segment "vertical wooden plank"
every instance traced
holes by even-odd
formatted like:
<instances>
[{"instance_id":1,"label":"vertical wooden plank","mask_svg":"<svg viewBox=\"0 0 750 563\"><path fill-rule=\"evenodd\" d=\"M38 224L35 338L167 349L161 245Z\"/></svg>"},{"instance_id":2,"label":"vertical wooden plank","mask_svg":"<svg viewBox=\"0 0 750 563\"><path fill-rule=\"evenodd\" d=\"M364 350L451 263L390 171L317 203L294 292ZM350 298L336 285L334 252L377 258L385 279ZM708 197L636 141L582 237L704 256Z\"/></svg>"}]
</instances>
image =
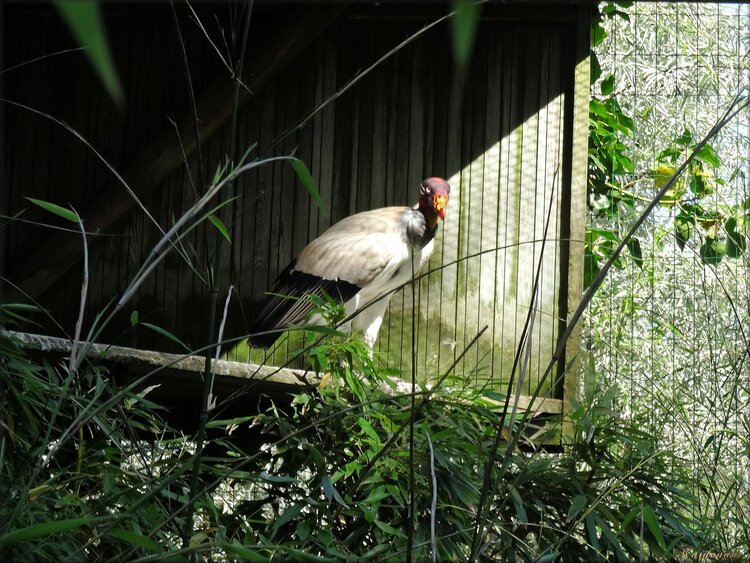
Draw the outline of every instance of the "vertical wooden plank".
<instances>
[{"instance_id":1,"label":"vertical wooden plank","mask_svg":"<svg viewBox=\"0 0 750 563\"><path fill-rule=\"evenodd\" d=\"M563 165L562 152L563 115L562 94L553 95L549 92L560 92L560 72L562 47L565 43L565 35L558 29L546 35L548 39L545 43L547 72L541 75L546 88L543 113L546 130L546 145L544 149L545 168L539 172L544 173L545 183L545 195L545 202L552 196L553 213L550 224L550 239L560 232L560 217L566 212L562 205L562 192L567 188L563 185L561 170ZM545 344L540 349L538 374L545 370L555 348L558 331L558 297L560 289L560 275L566 275L565 268L560 262L560 253L561 243L557 241L547 241L551 252L546 256L542 290L543 313L548 321L543 324L539 340ZM545 382L545 393L554 396L554 381Z\"/></svg>"},{"instance_id":2,"label":"vertical wooden plank","mask_svg":"<svg viewBox=\"0 0 750 563\"><path fill-rule=\"evenodd\" d=\"M492 35L488 42L487 85L487 109L485 119L485 145L486 149L484 195L484 211L489 217L486 225L482 231L481 252L489 252L482 259L482 279L486 280L482 287L481 297L482 301L482 317L488 325L493 344L490 352L489 363L493 374L500 374L502 368L500 364L498 314L503 304L497 269L501 252L499 248L500 244L501 214L502 204L500 197L500 183L501 101L503 77L502 70L502 36Z\"/></svg>"},{"instance_id":3,"label":"vertical wooden plank","mask_svg":"<svg viewBox=\"0 0 750 563\"><path fill-rule=\"evenodd\" d=\"M568 322L581 299L583 284L583 245L585 226L585 201L587 174L588 138L588 98L590 79L589 41L590 13L584 5L578 8L576 22L576 45L572 89L570 104L572 113L571 131L568 143L570 147L569 197L561 202L570 209L568 228L561 227L561 238L567 238L569 242L563 245L562 261L567 267L567 274L564 278L565 283L561 284L561 296L566 301L564 313ZM580 330L578 327L566 344L565 365L560 365L561 371L566 369L563 386L564 413L571 408L571 398L576 398L579 385L577 355L580 345ZM572 436L571 427L563 426L563 438Z\"/></svg>"},{"instance_id":4,"label":"vertical wooden plank","mask_svg":"<svg viewBox=\"0 0 750 563\"><path fill-rule=\"evenodd\" d=\"M248 316L245 327L248 332L254 324L253 311L253 303L257 301L266 289L256 278L256 261L260 227L257 221L257 213L259 205L259 198L257 172L253 170L242 176L240 180L241 198L238 204L242 211L238 222L241 224L240 252L240 276L241 282L240 293L244 310ZM256 102L246 105L241 116L246 133L246 144L250 145L260 141L260 110Z\"/></svg>"},{"instance_id":5,"label":"vertical wooden plank","mask_svg":"<svg viewBox=\"0 0 750 563\"><path fill-rule=\"evenodd\" d=\"M298 188L296 175L291 165L287 162L280 162L276 181L280 184L282 223L282 242L279 248L278 270L280 271L288 265L296 254L295 243L299 231L306 232L305 216L299 214L298 201L296 196L298 191L307 191ZM288 72L283 73L281 80L284 85L283 108L283 117L277 125L276 132L277 137L294 126L299 120L299 98L303 87L299 80L304 68L310 66L310 55L301 56L301 60L292 65ZM277 151L278 155L291 155L299 142L299 137L295 134L287 137ZM320 168L320 162L312 160L308 164L312 173L316 173Z\"/></svg>"},{"instance_id":6,"label":"vertical wooden plank","mask_svg":"<svg viewBox=\"0 0 750 563\"><path fill-rule=\"evenodd\" d=\"M424 177L425 119L426 90L427 78L426 69L429 65L427 57L427 42L419 41L412 46L411 55L412 66L409 79L410 97L409 115L410 119L408 151L408 174L404 182L404 202L410 205L414 198L414 191ZM427 332L426 309L422 309L422 283L415 283L407 286L403 289L405 325L408 332L404 337L405 345L403 368L406 373L411 373L413 362L416 370L421 370L427 350L419 345L422 335Z\"/></svg>"},{"instance_id":7,"label":"vertical wooden plank","mask_svg":"<svg viewBox=\"0 0 750 563\"><path fill-rule=\"evenodd\" d=\"M550 160L548 148L554 134L548 119L551 101L548 95L549 79L550 37L555 31L542 30L537 32L538 42L538 70L534 79L538 82L537 111L537 163L534 180L536 187L537 210L534 231L534 240L542 240L548 215L550 213L550 233L556 233L557 219L559 212L557 200L550 201L553 187L548 180L548 175L554 168L554 160ZM536 321L533 332L534 352L531 359L530 371L535 376L528 381L527 394L532 394L537 386L543 363L542 356L550 357L550 329L557 323L551 322L552 311L550 305L555 302L549 300L550 293L555 294L555 285L554 266L556 262L557 243L554 235L548 235L549 240L545 243L543 256L539 256L541 263Z\"/></svg>"},{"instance_id":8,"label":"vertical wooden plank","mask_svg":"<svg viewBox=\"0 0 750 563\"><path fill-rule=\"evenodd\" d=\"M403 59L400 53L396 53L383 67L388 77L388 102L386 107L388 123L386 174L386 184L385 189L387 205L397 205L399 201L397 190L396 173L397 141L399 133L399 116L397 111L399 95L401 70ZM391 46L397 42L399 27L390 25L384 35L388 38L387 48Z\"/></svg>"},{"instance_id":9,"label":"vertical wooden plank","mask_svg":"<svg viewBox=\"0 0 750 563\"><path fill-rule=\"evenodd\" d=\"M399 56L397 93L395 109L396 118L395 155L393 172L394 184L394 204L403 205L408 201L409 155L411 135L411 107L413 52L411 45L399 51ZM406 321L408 308L406 292L411 296L411 291L400 291L395 294L389 307L391 315L391 325L392 333L390 343L391 357L398 358L400 369L410 369L411 362L406 363L403 359L410 349L409 341L411 330ZM404 37L408 31L407 26L401 24L399 28Z\"/></svg>"},{"instance_id":10,"label":"vertical wooden plank","mask_svg":"<svg viewBox=\"0 0 750 563\"><path fill-rule=\"evenodd\" d=\"M419 284L419 307L420 319L418 349L422 358L419 365L421 378L434 378L438 376L438 367L437 362L442 324L439 312L441 303L440 288L440 275L438 271L423 277ZM436 118L436 99L439 95L439 80L437 75L438 57L447 53L445 49L426 49L424 55L423 71L424 75L421 87L426 89L424 117L424 149L422 177L431 176L440 176L444 173L435 171L434 155ZM426 273L440 263L442 236L441 225L439 229L433 256L422 273ZM424 87L430 85L429 89Z\"/></svg>"},{"instance_id":11,"label":"vertical wooden plank","mask_svg":"<svg viewBox=\"0 0 750 563\"><path fill-rule=\"evenodd\" d=\"M523 78L523 114L525 118L521 126L521 159L518 183L515 188L520 195L517 234L519 262L517 283L518 295L516 304L517 326L517 334L520 339L522 328L528 317L534 297L534 283L541 256L542 243L533 241L539 241L543 232L544 212L546 205L540 193L540 187L537 181L537 172L540 166L538 152L539 115L538 111L540 74L531 69L539 69L539 31L530 30L519 38L519 45L525 55L532 63L526 67ZM528 369L522 390L528 394L538 376L534 370ZM528 335L532 352L535 358L539 351L538 342L534 337L536 331L532 330ZM535 326L544 321L538 314L535 318ZM535 301L534 305L537 309L540 305Z\"/></svg>"},{"instance_id":12,"label":"vertical wooden plank","mask_svg":"<svg viewBox=\"0 0 750 563\"><path fill-rule=\"evenodd\" d=\"M349 176L346 183L348 196L348 202L346 215L351 215L366 209L368 199L367 194L359 184L360 156L360 148L361 136L360 132L361 94L361 89L358 88L351 93L351 97L349 129L347 134L349 166ZM359 67L359 60L355 66ZM360 189L365 192L360 194Z\"/></svg>"},{"instance_id":13,"label":"vertical wooden plank","mask_svg":"<svg viewBox=\"0 0 750 563\"><path fill-rule=\"evenodd\" d=\"M412 87L414 56L413 46L409 45L400 51L399 56L398 77L398 94L395 109L397 118L396 127L394 174L394 204L403 206L409 199L408 187L410 176L409 158L412 135L412 128L417 125L411 122L413 117L411 113L413 91Z\"/></svg>"},{"instance_id":14,"label":"vertical wooden plank","mask_svg":"<svg viewBox=\"0 0 750 563\"><path fill-rule=\"evenodd\" d=\"M372 103L369 116L371 127L371 161L370 172L368 183L372 193L370 201L371 208L383 207L389 205L386 182L388 150L388 79L385 71L386 65L375 70L371 83ZM374 33L373 42L375 48L371 56L375 57L387 49L384 39L384 23L376 22L373 32Z\"/></svg>"},{"instance_id":15,"label":"vertical wooden plank","mask_svg":"<svg viewBox=\"0 0 750 563\"><path fill-rule=\"evenodd\" d=\"M378 109L387 121L387 129L383 142L385 146L385 167L383 171L384 183L384 194L386 205L396 205L395 184L395 170L397 130L398 126L397 106L401 58L398 53L384 63L382 72L389 78L384 80L385 88L383 105ZM392 302L386 312L378 341L378 350L390 364L394 366L395 345L396 309ZM391 46L395 41L397 26L387 25L382 35L383 39L381 52Z\"/></svg>"},{"instance_id":16,"label":"vertical wooden plank","mask_svg":"<svg viewBox=\"0 0 750 563\"><path fill-rule=\"evenodd\" d=\"M321 113L321 132L319 185L328 186L331 191L331 201L327 211L334 222L341 218L341 200L337 200L335 196L335 184L333 176L334 171L335 131L337 115L337 104L329 104ZM336 42L338 35L335 30L327 32L319 42L323 58L323 95L326 100L334 96L337 91L338 71L338 46Z\"/></svg>"},{"instance_id":17,"label":"vertical wooden plank","mask_svg":"<svg viewBox=\"0 0 750 563\"><path fill-rule=\"evenodd\" d=\"M256 189L254 221L255 225L253 252L253 282L256 295L260 298L273 281L275 272L270 271L269 255L272 247L272 239L271 234L272 224L273 194L271 188L271 176L268 167L259 167L254 174ZM258 141L260 147L266 147L273 139L272 118L275 106L274 99L269 90L260 96L257 104L258 110Z\"/></svg>"},{"instance_id":18,"label":"vertical wooden plank","mask_svg":"<svg viewBox=\"0 0 750 563\"><path fill-rule=\"evenodd\" d=\"M516 297L513 271L518 249L511 245L515 244L515 234L511 226L514 215L513 211L517 200L513 179L515 174L515 144L513 124L517 118L512 106L516 102L517 76L517 66L513 64L516 53L514 46L515 33L508 33L503 36L502 62L503 78L502 87L500 162L500 187L499 196L502 203L499 218L500 242L503 249L498 255L497 270L496 275L500 281L500 294L497 299L501 304L496 321L500 333L499 368L494 374L496 380L505 380L513 360L515 337L515 321L512 309L512 304Z\"/></svg>"},{"instance_id":19,"label":"vertical wooden plank","mask_svg":"<svg viewBox=\"0 0 750 563\"><path fill-rule=\"evenodd\" d=\"M468 309L466 335L467 339L480 330L485 324L482 315L482 293L494 275L490 272L489 278L482 278L483 264L487 264L488 258L479 254L481 250L485 231L490 231L494 221L487 208L485 199L486 169L488 162L485 127L486 123L488 96L487 68L489 55L488 50L488 38L486 34L480 34L477 39L474 57L474 65L478 80L473 81L477 86L473 89L473 98L471 152L473 157L469 166L470 183L473 196L469 202L468 243L467 277L471 293L471 300L466 304ZM483 346L477 346L472 352L470 368L483 377L491 377L490 367L482 360L488 349Z\"/></svg>"},{"instance_id":20,"label":"vertical wooden plank","mask_svg":"<svg viewBox=\"0 0 750 563\"><path fill-rule=\"evenodd\" d=\"M441 308L442 319L447 327L442 339L448 341L448 345L439 349L438 363L440 371L447 369L456 358L462 336L459 332L459 328L456 308L460 293L459 288L459 266L457 262L459 255L460 229L463 199L462 194L461 155L462 137L461 116L460 109L463 97L463 86L455 73L451 73L445 100L446 109L445 152L445 167L447 180L451 187L451 196L450 209L443 224L442 263L451 265L443 269L442 274L441 293L446 304Z\"/></svg>"},{"instance_id":21,"label":"vertical wooden plank","mask_svg":"<svg viewBox=\"0 0 750 563\"><path fill-rule=\"evenodd\" d=\"M226 284L235 288L231 298L231 303L224 334L225 339L234 338L249 331L249 323L245 315L251 310L246 305L248 294L245 289L248 281L245 276L246 271L243 267L245 261L244 242L248 234L249 224L244 221L244 211L248 194L247 174L243 174L234 180L230 194L236 198L226 211L227 222L226 226L230 233L231 243L226 243L227 257L224 267ZM234 163L235 167L253 141L253 137L248 129L248 121L247 117L248 105L239 109L237 116ZM223 346L222 352L227 354L227 359L235 361L239 359L237 347L233 345Z\"/></svg>"},{"instance_id":22,"label":"vertical wooden plank","mask_svg":"<svg viewBox=\"0 0 750 563\"><path fill-rule=\"evenodd\" d=\"M179 295L181 266L183 259L173 250L165 259L164 265L165 269L164 282L162 301L165 311L165 326L178 327L184 314L179 307ZM182 204L182 183L187 176L184 167L179 169L167 179L165 189L166 200L162 211L161 220L163 226L169 228L172 224L172 216L173 210L180 209Z\"/></svg>"},{"instance_id":23,"label":"vertical wooden plank","mask_svg":"<svg viewBox=\"0 0 750 563\"><path fill-rule=\"evenodd\" d=\"M295 180L293 190L295 217L292 235L293 239L292 246L294 256L300 252L309 241L312 235L311 230L311 217L316 212L307 192L301 184ZM295 67L297 71L293 79L297 85L297 92L296 119L298 120L315 106L315 90L317 88L309 86L315 82L316 65L320 57L320 46L316 46L305 58L306 64ZM297 155L307 162L313 176L319 185L322 166L320 158L313 153L312 126L308 125L294 136L294 140L298 145Z\"/></svg>"},{"instance_id":24,"label":"vertical wooden plank","mask_svg":"<svg viewBox=\"0 0 750 563\"><path fill-rule=\"evenodd\" d=\"M271 212L271 246L268 251L269 267L272 272L279 272L287 264L282 261L282 249L285 243L284 224L287 218L285 200L281 178L283 167L288 164L280 162L275 162L269 167L270 177L270 184L269 188L271 192L273 205ZM272 116L272 121L268 124L269 132L275 140L284 122L284 105L286 80L276 80L272 89L274 101L274 106ZM269 278L269 285L273 283L275 276ZM281 147L277 147L276 153L281 152Z\"/></svg>"},{"instance_id":25,"label":"vertical wooden plank","mask_svg":"<svg viewBox=\"0 0 750 563\"><path fill-rule=\"evenodd\" d=\"M426 95L430 93L429 89L424 86L428 83L425 69L427 61L428 44L424 41L417 41L412 46L410 55L411 71L409 78L410 97L409 106L408 154L407 167L407 174L404 179L403 192L404 202L412 202L414 191L424 177L425 121L425 115Z\"/></svg>"},{"instance_id":26,"label":"vertical wooden plank","mask_svg":"<svg viewBox=\"0 0 750 563\"><path fill-rule=\"evenodd\" d=\"M355 116L352 133L353 159L355 170L352 171L352 184L350 210L355 213L372 209L377 207L373 202L382 198L382 194L378 194L379 187L372 184L372 166L373 134L374 122L376 118L373 106L374 75L370 73L363 81L355 94L356 104ZM365 41L360 48L359 68L366 68L376 57L374 49L376 45L371 41ZM361 23L363 36L375 37L377 22L368 21Z\"/></svg>"},{"instance_id":27,"label":"vertical wooden plank","mask_svg":"<svg viewBox=\"0 0 750 563\"><path fill-rule=\"evenodd\" d=\"M334 139L332 189L333 193L341 197L341 200L337 198L331 210L334 221L339 219L348 214L350 206L349 195L351 187L350 181L352 176L351 148L351 131L350 124L353 117L353 102L352 95L348 94L337 99L334 131L333 135ZM337 49L336 53L338 70L336 80L337 87L342 88L355 72L354 49ZM358 40L350 35L352 28L348 25L343 25L338 29L337 44L348 41L354 42L349 44L357 44ZM320 234L314 231L314 235Z\"/></svg>"}]
</instances>

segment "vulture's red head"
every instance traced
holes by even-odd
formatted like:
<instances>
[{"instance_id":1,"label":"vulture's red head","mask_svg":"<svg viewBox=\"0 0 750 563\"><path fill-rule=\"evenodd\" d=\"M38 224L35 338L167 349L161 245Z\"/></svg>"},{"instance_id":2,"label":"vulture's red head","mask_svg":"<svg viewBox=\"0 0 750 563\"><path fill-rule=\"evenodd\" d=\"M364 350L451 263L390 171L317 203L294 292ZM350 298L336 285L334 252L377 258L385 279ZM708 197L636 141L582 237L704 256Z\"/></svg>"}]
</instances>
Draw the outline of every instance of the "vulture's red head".
<instances>
[{"instance_id":1,"label":"vulture's red head","mask_svg":"<svg viewBox=\"0 0 750 563\"><path fill-rule=\"evenodd\" d=\"M419 207L423 210L427 209L432 210L439 216L441 220L445 220L446 208L449 199L450 187L448 183L443 179L436 177L432 177L424 180L420 186L420 192Z\"/></svg>"}]
</instances>

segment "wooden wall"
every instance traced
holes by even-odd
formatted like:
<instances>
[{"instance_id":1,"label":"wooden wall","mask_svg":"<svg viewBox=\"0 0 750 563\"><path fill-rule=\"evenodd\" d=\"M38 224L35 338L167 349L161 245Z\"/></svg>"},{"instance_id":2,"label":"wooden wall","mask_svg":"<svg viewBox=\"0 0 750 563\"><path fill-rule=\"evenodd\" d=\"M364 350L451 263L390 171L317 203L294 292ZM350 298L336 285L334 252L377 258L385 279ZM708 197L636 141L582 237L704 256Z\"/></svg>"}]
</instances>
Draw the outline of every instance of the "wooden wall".
<instances>
[{"instance_id":1,"label":"wooden wall","mask_svg":"<svg viewBox=\"0 0 750 563\"><path fill-rule=\"evenodd\" d=\"M314 108L327 101L376 60L436 16L436 9L357 6L346 11L243 106L236 119L240 152L257 141L256 156L295 154L309 165L327 207L325 214L314 206L287 162L271 164L243 175L232 188L238 197L228 219L233 243L224 247L220 302L231 282L235 289L227 331L230 336L246 331L258 301L280 270L311 240L335 221L352 213L386 205L413 203L420 179L433 175L448 177L453 196L431 265L438 269L416 285L414 306L410 288L394 297L378 346L392 366L410 370L412 310L417 311L417 367L422 378L438 374L485 324L490 330L456 371L476 379L507 377L528 310L537 263L542 264L529 379L523 392L532 393L536 374L545 367L572 302L567 287L580 276L569 267L582 264L582 245L567 242L582 239L582 225L570 218L582 204L586 186L574 172L574 159L585 159L586 146L574 146L574 117L574 100L587 96L587 85L575 83L575 67L581 58L580 37L588 32L587 21L576 8L486 8L469 70L463 74L453 65L448 25L439 25L386 60L297 131L285 136ZM182 56L170 9L136 6L107 10L107 24L129 103L124 113L116 112L79 54L64 54L6 74L4 95L72 123L115 168L126 166L146 143L171 127L166 118L190 111ZM111 182L111 174L79 141L49 120L5 104L6 215L29 207L28 218L51 220L28 205L24 195L79 206ZM205 265L218 233L213 227L192 232L182 246L192 265L173 252L104 335L102 340L166 351L179 351L172 342L142 328L130 328L130 313L169 330L194 349L204 344L210 314ZM137 209L91 245L88 321L123 289L157 239L159 230ZM200 162L194 155L145 196L144 203L163 230L189 206L208 178L229 152L231 119L202 141ZM7 65L72 45L53 13L36 7L9 12ZM227 73L210 45L183 11L179 15L195 90L199 95ZM74 327L82 274L79 262L38 297L67 333ZM77 236L44 230L24 223L7 227L5 274L10 278L35 244L49 244L49 237ZM548 240L542 257L542 241L547 214L551 212ZM232 13L219 12L217 23L230 26ZM272 12L258 15L263 25L280 16ZM40 24L50 31L46 37L30 32ZM60 333L54 324L40 318L47 331ZM210 6L199 14L210 21ZM30 45L20 40L31 33Z\"/></svg>"}]
</instances>

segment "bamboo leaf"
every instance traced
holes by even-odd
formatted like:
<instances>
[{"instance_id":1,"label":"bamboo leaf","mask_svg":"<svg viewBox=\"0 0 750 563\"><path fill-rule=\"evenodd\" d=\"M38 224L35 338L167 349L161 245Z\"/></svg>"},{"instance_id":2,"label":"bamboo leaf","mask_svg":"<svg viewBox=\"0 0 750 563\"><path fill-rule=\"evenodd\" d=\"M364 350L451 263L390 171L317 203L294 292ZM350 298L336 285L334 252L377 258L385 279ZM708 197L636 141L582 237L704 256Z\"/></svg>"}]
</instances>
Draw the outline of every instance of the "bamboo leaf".
<instances>
[{"instance_id":1,"label":"bamboo leaf","mask_svg":"<svg viewBox=\"0 0 750 563\"><path fill-rule=\"evenodd\" d=\"M726 252L727 256L734 258L739 258L745 252L747 245L747 238L741 230L738 230L737 219L733 217L726 222L725 228L727 235L727 243Z\"/></svg>"},{"instance_id":2,"label":"bamboo leaf","mask_svg":"<svg viewBox=\"0 0 750 563\"><path fill-rule=\"evenodd\" d=\"M374 504L390 496L389 492L381 485L371 491L367 498L363 502L366 504Z\"/></svg>"},{"instance_id":3,"label":"bamboo leaf","mask_svg":"<svg viewBox=\"0 0 750 563\"><path fill-rule=\"evenodd\" d=\"M512 501L516 510L516 515L521 523L526 524L528 523L528 517L520 494L516 488L510 485L509 491Z\"/></svg>"},{"instance_id":4,"label":"bamboo leaf","mask_svg":"<svg viewBox=\"0 0 750 563\"><path fill-rule=\"evenodd\" d=\"M283 514L278 518L276 520L271 530L271 538L273 538L281 527L292 520L297 518L302 510L306 504L300 502L293 505L285 510Z\"/></svg>"},{"instance_id":5,"label":"bamboo leaf","mask_svg":"<svg viewBox=\"0 0 750 563\"><path fill-rule=\"evenodd\" d=\"M662 549L666 549L666 545L664 537L653 509L648 505L644 505L642 512L642 517L647 526L656 539L659 545Z\"/></svg>"},{"instance_id":6,"label":"bamboo leaf","mask_svg":"<svg viewBox=\"0 0 750 563\"><path fill-rule=\"evenodd\" d=\"M321 563L334 563L341 560L340 559L314 555L306 551L292 548L288 548L285 552L292 557L283 560L310 562Z\"/></svg>"},{"instance_id":7,"label":"bamboo leaf","mask_svg":"<svg viewBox=\"0 0 750 563\"><path fill-rule=\"evenodd\" d=\"M627 246L630 252L632 258L636 265L641 269L643 265L643 259L641 247L639 239L634 237L628 241Z\"/></svg>"},{"instance_id":8,"label":"bamboo leaf","mask_svg":"<svg viewBox=\"0 0 750 563\"><path fill-rule=\"evenodd\" d=\"M190 348L184 343L176 336L170 332L165 329L153 324L145 322L141 322L140 325L145 327L161 335L177 344L181 347L186 351L191 352Z\"/></svg>"},{"instance_id":9,"label":"bamboo leaf","mask_svg":"<svg viewBox=\"0 0 750 563\"><path fill-rule=\"evenodd\" d=\"M253 419L257 417L254 415L250 415L246 416L242 416L230 419L213 420L206 423L206 428L212 428L230 426L238 425Z\"/></svg>"},{"instance_id":10,"label":"bamboo leaf","mask_svg":"<svg viewBox=\"0 0 750 563\"><path fill-rule=\"evenodd\" d=\"M349 507L331 481L330 477L328 475L324 475L321 479L325 494L328 501L334 500L348 510Z\"/></svg>"},{"instance_id":11,"label":"bamboo leaf","mask_svg":"<svg viewBox=\"0 0 750 563\"><path fill-rule=\"evenodd\" d=\"M721 165L721 161L714 149L710 144L705 144L700 150L696 156L696 158L705 162L714 167L718 167Z\"/></svg>"},{"instance_id":12,"label":"bamboo leaf","mask_svg":"<svg viewBox=\"0 0 750 563\"><path fill-rule=\"evenodd\" d=\"M297 479L291 477L285 476L279 476L269 475L266 471L262 471L259 475L263 480L274 483L293 483L297 481Z\"/></svg>"},{"instance_id":13,"label":"bamboo leaf","mask_svg":"<svg viewBox=\"0 0 750 563\"><path fill-rule=\"evenodd\" d=\"M577 495L573 500L569 509L567 517L567 522L572 521L579 514L586 504L588 499L585 495Z\"/></svg>"},{"instance_id":14,"label":"bamboo leaf","mask_svg":"<svg viewBox=\"0 0 750 563\"><path fill-rule=\"evenodd\" d=\"M596 53L592 51L590 58L590 74L592 82L596 81L601 75L602 71L601 72L601 67Z\"/></svg>"},{"instance_id":15,"label":"bamboo leaf","mask_svg":"<svg viewBox=\"0 0 750 563\"><path fill-rule=\"evenodd\" d=\"M379 443L380 441L379 437L377 433L372 426L369 421L361 417L358 420L358 424L362 429L374 442Z\"/></svg>"},{"instance_id":16,"label":"bamboo leaf","mask_svg":"<svg viewBox=\"0 0 750 563\"><path fill-rule=\"evenodd\" d=\"M50 202L33 198L26 197L27 200L44 209L67 220L76 224L80 224L80 217L73 211Z\"/></svg>"},{"instance_id":17,"label":"bamboo leaf","mask_svg":"<svg viewBox=\"0 0 750 563\"><path fill-rule=\"evenodd\" d=\"M292 162L293 169L315 203L322 212L326 215L326 209L314 179L311 174L306 164L301 159L294 159Z\"/></svg>"},{"instance_id":18,"label":"bamboo leaf","mask_svg":"<svg viewBox=\"0 0 750 563\"><path fill-rule=\"evenodd\" d=\"M378 555L388 550L390 546L386 544L381 543L381 544L376 545L368 551L361 555L362 560L367 560L374 559L376 555Z\"/></svg>"},{"instance_id":19,"label":"bamboo leaf","mask_svg":"<svg viewBox=\"0 0 750 563\"><path fill-rule=\"evenodd\" d=\"M316 447L308 443L306 446L308 450L315 465L319 472L325 472L325 464L324 457Z\"/></svg>"},{"instance_id":20,"label":"bamboo leaf","mask_svg":"<svg viewBox=\"0 0 750 563\"><path fill-rule=\"evenodd\" d=\"M43 310L36 305L24 303L7 303L2 305L2 308L7 310L8 309L20 311L33 312L39 312Z\"/></svg>"},{"instance_id":21,"label":"bamboo leaf","mask_svg":"<svg viewBox=\"0 0 750 563\"><path fill-rule=\"evenodd\" d=\"M269 558L260 554L254 550L236 543L229 544L221 544L220 547L226 551L238 556L244 561L247 561L259 563L266 563L269 559Z\"/></svg>"},{"instance_id":22,"label":"bamboo leaf","mask_svg":"<svg viewBox=\"0 0 750 563\"><path fill-rule=\"evenodd\" d=\"M12 531L0 537L0 546L9 545L20 542L47 536L81 527L95 521L96 518L89 517L85 518L76 518L43 522Z\"/></svg>"},{"instance_id":23,"label":"bamboo leaf","mask_svg":"<svg viewBox=\"0 0 750 563\"><path fill-rule=\"evenodd\" d=\"M453 42L453 48L454 58L459 69L463 70L467 67L469 62L479 19L480 7L475 1L469 0L456 0L453 5L453 9L455 13L451 21L451 27Z\"/></svg>"},{"instance_id":24,"label":"bamboo leaf","mask_svg":"<svg viewBox=\"0 0 750 563\"><path fill-rule=\"evenodd\" d=\"M683 250L685 245L694 233L695 227L695 220L693 216L684 212L682 212L676 216L674 220L675 226L675 235L677 244L681 251Z\"/></svg>"},{"instance_id":25,"label":"bamboo leaf","mask_svg":"<svg viewBox=\"0 0 750 563\"><path fill-rule=\"evenodd\" d=\"M406 537L402 531L398 530L382 521L375 519L374 522L376 526L385 532L389 535L393 537L397 537L404 538Z\"/></svg>"},{"instance_id":26,"label":"bamboo leaf","mask_svg":"<svg viewBox=\"0 0 750 563\"><path fill-rule=\"evenodd\" d=\"M105 28L99 4L96 0L56 0L55 5L79 44L85 48L86 55L109 94L118 106L122 106L124 102L124 93L117 74L106 36Z\"/></svg>"},{"instance_id":27,"label":"bamboo leaf","mask_svg":"<svg viewBox=\"0 0 750 563\"><path fill-rule=\"evenodd\" d=\"M152 539L147 536L131 531L120 529L113 529L108 532L109 535L115 538L140 547L152 553L160 553L162 550L160 546Z\"/></svg>"},{"instance_id":28,"label":"bamboo leaf","mask_svg":"<svg viewBox=\"0 0 750 563\"><path fill-rule=\"evenodd\" d=\"M703 262L708 265L714 265L720 263L726 252L726 245L717 239L709 236L701 247L699 253Z\"/></svg>"},{"instance_id":29,"label":"bamboo leaf","mask_svg":"<svg viewBox=\"0 0 750 563\"><path fill-rule=\"evenodd\" d=\"M222 221L216 216L212 214L208 216L209 221L213 224L216 228L229 243L232 243L231 238L226 227Z\"/></svg>"}]
</instances>

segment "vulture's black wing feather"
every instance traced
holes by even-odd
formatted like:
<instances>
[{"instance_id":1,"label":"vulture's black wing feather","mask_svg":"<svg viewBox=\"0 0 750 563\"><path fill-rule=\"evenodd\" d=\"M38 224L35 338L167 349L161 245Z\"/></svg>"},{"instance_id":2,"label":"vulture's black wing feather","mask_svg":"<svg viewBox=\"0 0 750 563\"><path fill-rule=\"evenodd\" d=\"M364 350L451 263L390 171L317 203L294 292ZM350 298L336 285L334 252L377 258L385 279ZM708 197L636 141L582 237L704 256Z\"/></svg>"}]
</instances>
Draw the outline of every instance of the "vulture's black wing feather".
<instances>
[{"instance_id":1,"label":"vulture's black wing feather","mask_svg":"<svg viewBox=\"0 0 750 563\"><path fill-rule=\"evenodd\" d=\"M280 274L275 283L273 291L267 295L266 303L257 317L248 340L252 346L266 348L272 345L279 336L278 331L267 334L257 334L283 329L303 323L316 306L310 296L316 296L324 300L329 297L339 303L344 303L356 295L362 288L343 280L329 280L294 269L294 262Z\"/></svg>"}]
</instances>

